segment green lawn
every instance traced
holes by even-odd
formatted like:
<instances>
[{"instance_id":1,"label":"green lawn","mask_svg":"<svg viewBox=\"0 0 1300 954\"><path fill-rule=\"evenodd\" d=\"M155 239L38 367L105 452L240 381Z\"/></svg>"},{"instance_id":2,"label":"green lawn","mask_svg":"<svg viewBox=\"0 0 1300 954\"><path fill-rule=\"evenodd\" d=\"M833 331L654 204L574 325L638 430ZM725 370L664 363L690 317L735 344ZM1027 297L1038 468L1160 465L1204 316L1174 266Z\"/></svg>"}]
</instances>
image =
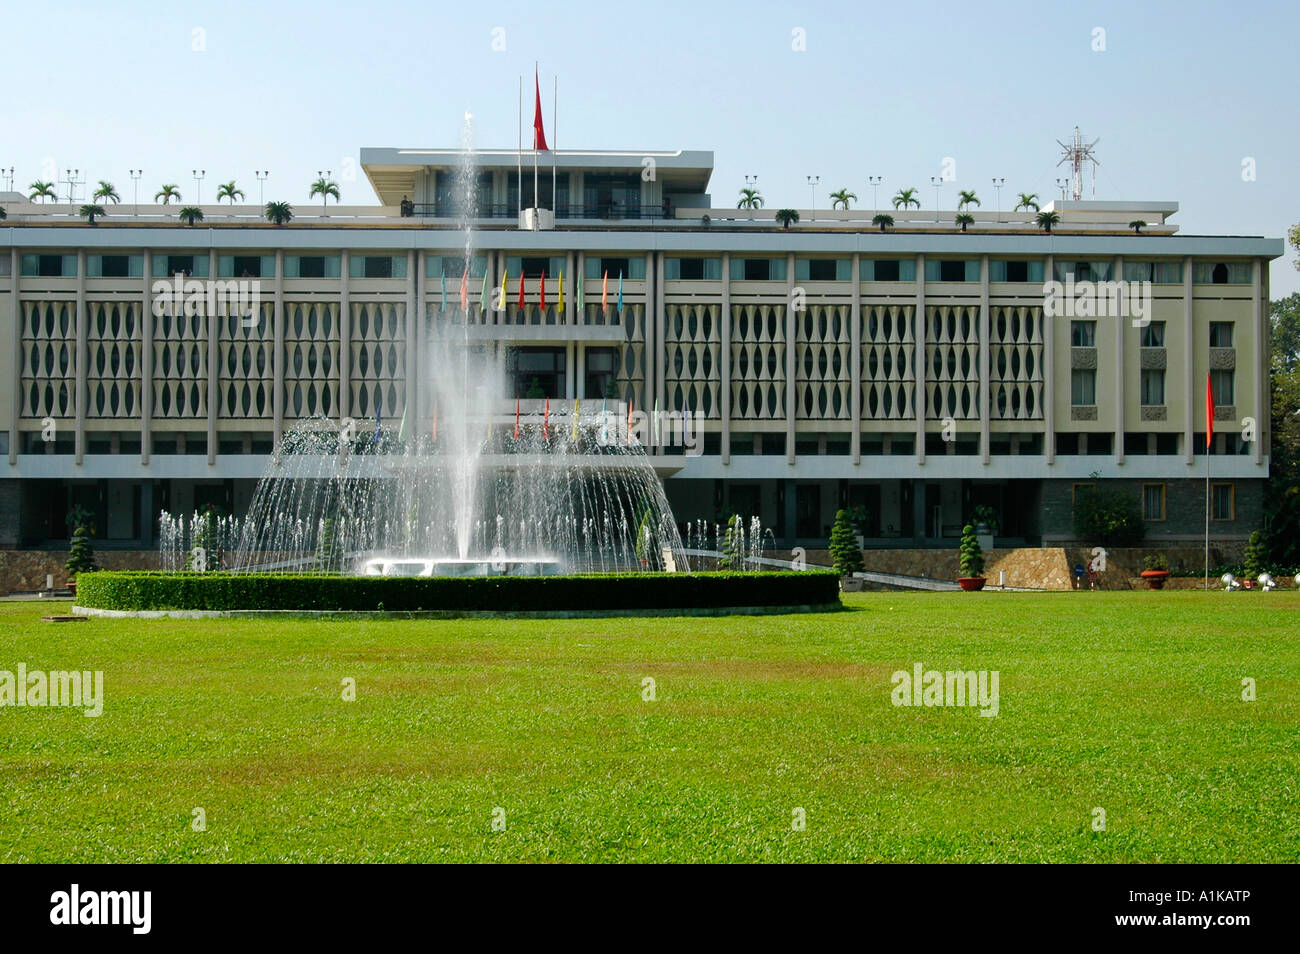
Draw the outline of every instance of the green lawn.
<instances>
[{"instance_id":1,"label":"green lawn","mask_svg":"<svg viewBox=\"0 0 1300 954\"><path fill-rule=\"evenodd\" d=\"M440 621L39 621L67 604L0 603L0 669L103 669L106 703L97 720L70 709L0 709L0 861L744 860L1023 861L1300 861L1300 594L1132 593L867 594L846 596L848 611L828 614L719 619ZM890 674L918 662L929 668L1000 670L1000 715L983 719L974 708L893 707ZM1242 677L1256 679L1258 700L1242 702ZM358 700L341 699L343 678L356 678ZM656 680L657 702L641 700L645 677ZM1095 807L1106 809L1106 832L1091 829ZM194 808L206 812L207 831L191 830ZM791 830L796 807L806 811L806 830ZM505 831L491 829L497 807L505 810Z\"/></svg>"}]
</instances>

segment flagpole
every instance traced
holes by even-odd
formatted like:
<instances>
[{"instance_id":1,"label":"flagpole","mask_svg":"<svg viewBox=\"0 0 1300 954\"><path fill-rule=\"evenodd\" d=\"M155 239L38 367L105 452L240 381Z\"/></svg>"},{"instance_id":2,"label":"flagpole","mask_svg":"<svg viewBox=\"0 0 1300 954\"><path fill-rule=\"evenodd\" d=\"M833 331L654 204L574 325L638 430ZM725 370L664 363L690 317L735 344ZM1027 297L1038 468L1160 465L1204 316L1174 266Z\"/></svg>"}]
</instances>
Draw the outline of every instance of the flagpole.
<instances>
[{"instance_id":1,"label":"flagpole","mask_svg":"<svg viewBox=\"0 0 1300 954\"><path fill-rule=\"evenodd\" d=\"M534 208L536 217L536 210L540 208L538 193L538 185L539 181L538 174L538 152L537 133L535 128L534 133ZM538 66L537 61L535 61L535 87L537 78Z\"/></svg>"},{"instance_id":2,"label":"flagpole","mask_svg":"<svg viewBox=\"0 0 1300 954\"><path fill-rule=\"evenodd\" d=\"M1204 553L1205 567L1205 591L1209 591L1209 575L1208 566L1210 515L1210 508L1211 504L1210 493L1210 475L1211 449L1207 440L1206 458L1207 462L1206 468L1205 521L1205 549Z\"/></svg>"},{"instance_id":3,"label":"flagpole","mask_svg":"<svg viewBox=\"0 0 1300 954\"><path fill-rule=\"evenodd\" d=\"M558 145L556 140L558 125L558 74L553 79L553 122L551 146L553 179L552 190L552 211L557 211L558 202L557 197L557 170L556 166Z\"/></svg>"},{"instance_id":4,"label":"flagpole","mask_svg":"<svg viewBox=\"0 0 1300 954\"><path fill-rule=\"evenodd\" d=\"M522 73L519 78L518 150L517 155L517 216L522 215Z\"/></svg>"}]
</instances>

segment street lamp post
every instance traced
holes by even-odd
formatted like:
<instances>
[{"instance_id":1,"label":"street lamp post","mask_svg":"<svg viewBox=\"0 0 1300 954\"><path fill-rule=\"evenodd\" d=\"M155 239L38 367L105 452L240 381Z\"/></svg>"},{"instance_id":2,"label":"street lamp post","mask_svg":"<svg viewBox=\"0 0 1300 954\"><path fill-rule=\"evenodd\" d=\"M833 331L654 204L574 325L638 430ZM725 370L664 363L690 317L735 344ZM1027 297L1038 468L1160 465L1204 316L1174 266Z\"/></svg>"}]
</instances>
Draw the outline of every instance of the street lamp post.
<instances>
[{"instance_id":1,"label":"street lamp post","mask_svg":"<svg viewBox=\"0 0 1300 954\"><path fill-rule=\"evenodd\" d=\"M192 170L192 174L195 180L196 186L195 197L196 205L201 205L201 183L206 174L206 170Z\"/></svg>"},{"instance_id":2,"label":"street lamp post","mask_svg":"<svg viewBox=\"0 0 1300 954\"><path fill-rule=\"evenodd\" d=\"M133 215L138 216L138 184L142 174L142 170L130 169L129 174L133 181Z\"/></svg>"},{"instance_id":3,"label":"street lamp post","mask_svg":"<svg viewBox=\"0 0 1300 954\"><path fill-rule=\"evenodd\" d=\"M810 220L815 219L815 190L817 185L820 181L820 176L807 175L806 178L810 188L811 195L810 216Z\"/></svg>"},{"instance_id":4,"label":"street lamp post","mask_svg":"<svg viewBox=\"0 0 1300 954\"><path fill-rule=\"evenodd\" d=\"M873 190L873 213L879 210L877 199L877 191L878 187L883 181L883 176L869 176L868 180Z\"/></svg>"},{"instance_id":5,"label":"street lamp post","mask_svg":"<svg viewBox=\"0 0 1300 954\"><path fill-rule=\"evenodd\" d=\"M931 176L931 181L936 193L936 202L935 206L936 218L936 223L940 222L939 206L940 208L940 190L943 183L942 177Z\"/></svg>"},{"instance_id":6,"label":"street lamp post","mask_svg":"<svg viewBox=\"0 0 1300 954\"><path fill-rule=\"evenodd\" d=\"M1005 183L1005 177L993 177L992 182L997 193L997 216L996 221L1000 224L1000 191Z\"/></svg>"},{"instance_id":7,"label":"street lamp post","mask_svg":"<svg viewBox=\"0 0 1300 954\"><path fill-rule=\"evenodd\" d=\"M0 169L0 173L6 178L6 191L12 191L14 175L15 169L11 166L8 170Z\"/></svg>"},{"instance_id":8,"label":"street lamp post","mask_svg":"<svg viewBox=\"0 0 1300 954\"><path fill-rule=\"evenodd\" d=\"M259 182L259 205L264 207L264 182L269 176L269 171L262 170L262 171L255 170L255 175Z\"/></svg>"}]
</instances>

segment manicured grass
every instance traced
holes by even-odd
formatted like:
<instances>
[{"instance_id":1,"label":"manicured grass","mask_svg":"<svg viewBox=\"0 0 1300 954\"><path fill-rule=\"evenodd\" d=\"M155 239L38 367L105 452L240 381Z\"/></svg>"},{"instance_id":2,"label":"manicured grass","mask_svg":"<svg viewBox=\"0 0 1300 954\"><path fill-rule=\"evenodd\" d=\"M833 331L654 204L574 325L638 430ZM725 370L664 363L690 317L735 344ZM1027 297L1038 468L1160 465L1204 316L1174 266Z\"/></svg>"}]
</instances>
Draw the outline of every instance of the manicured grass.
<instances>
[{"instance_id":1,"label":"manicured grass","mask_svg":"<svg viewBox=\"0 0 1300 954\"><path fill-rule=\"evenodd\" d=\"M0 669L104 669L106 703L99 719L68 709L0 709L0 859L7 861L725 860L1054 861L1300 861L1300 594L1135 593L852 594L841 613L769 617L559 620L175 621L100 620L51 626L38 619L66 605L0 603ZM1000 670L1000 715L983 719L975 708L893 707L890 674L919 662L928 668ZM1257 681L1258 701L1241 701L1242 677ZM357 701L341 700L343 678L356 678ZM195 807L206 810L207 831L190 829ZM644 678L656 680L657 702L642 701ZM1095 807L1106 809L1106 832L1091 830ZM807 830L792 831L793 809L806 810ZM505 809L505 831L491 830L496 807Z\"/></svg>"}]
</instances>

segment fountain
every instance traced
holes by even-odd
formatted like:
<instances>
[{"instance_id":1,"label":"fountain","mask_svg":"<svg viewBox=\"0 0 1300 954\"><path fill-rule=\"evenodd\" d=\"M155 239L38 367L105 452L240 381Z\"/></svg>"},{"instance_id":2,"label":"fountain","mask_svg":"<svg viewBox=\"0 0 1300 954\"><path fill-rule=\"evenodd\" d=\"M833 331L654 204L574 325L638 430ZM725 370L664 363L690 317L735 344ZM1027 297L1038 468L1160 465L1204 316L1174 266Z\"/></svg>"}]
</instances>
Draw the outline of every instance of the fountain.
<instances>
[{"instance_id":1,"label":"fountain","mask_svg":"<svg viewBox=\"0 0 1300 954\"><path fill-rule=\"evenodd\" d=\"M220 524L219 554L202 553L204 568L224 567L236 572L301 572L306 570L388 576L511 575L689 569L686 552L658 477L618 407L530 401L527 415L507 387L503 353L494 343L478 344L469 336L473 308L462 293L448 301L423 340L420 390L429 397L409 410L396 430L379 422L372 433L361 433L356 422L319 417L301 421L287 431L257 486L247 517L238 525ZM473 259L476 189L471 116L466 114L457 184L467 285ZM164 565L196 569L190 554L199 533L212 538L212 523L198 516L192 521L165 519Z\"/></svg>"}]
</instances>

